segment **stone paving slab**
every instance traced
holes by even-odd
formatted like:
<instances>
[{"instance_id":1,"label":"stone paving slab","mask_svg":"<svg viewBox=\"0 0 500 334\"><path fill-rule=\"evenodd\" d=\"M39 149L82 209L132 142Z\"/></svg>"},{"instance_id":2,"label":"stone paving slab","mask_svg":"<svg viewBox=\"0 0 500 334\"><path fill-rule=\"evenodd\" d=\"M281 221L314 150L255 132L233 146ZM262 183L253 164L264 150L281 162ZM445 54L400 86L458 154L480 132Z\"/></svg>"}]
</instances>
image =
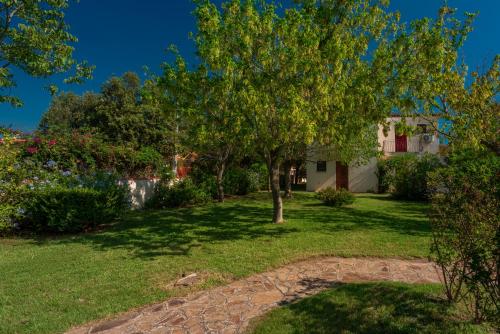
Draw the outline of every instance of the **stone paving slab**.
<instances>
[{"instance_id":1,"label":"stone paving slab","mask_svg":"<svg viewBox=\"0 0 500 334\"><path fill-rule=\"evenodd\" d=\"M319 292L341 282L396 281L410 283L440 283L440 277L434 264L421 260L384 259L374 258L349 258L325 257L299 262L271 271L255 275L232 283L228 285L201 292L182 298L175 298L124 314L114 319L88 325L70 330L68 334L197 334L205 333L218 334L242 333L252 318L257 317L276 307Z\"/></svg>"}]
</instances>

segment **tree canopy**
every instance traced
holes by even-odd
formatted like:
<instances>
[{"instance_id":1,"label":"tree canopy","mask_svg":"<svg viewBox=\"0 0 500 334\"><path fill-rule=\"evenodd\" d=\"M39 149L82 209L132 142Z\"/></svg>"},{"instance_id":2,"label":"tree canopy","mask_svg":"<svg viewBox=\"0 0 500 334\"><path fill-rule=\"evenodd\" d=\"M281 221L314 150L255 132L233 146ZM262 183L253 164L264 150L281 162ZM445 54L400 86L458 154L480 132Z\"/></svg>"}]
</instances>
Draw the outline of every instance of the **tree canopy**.
<instances>
[{"instance_id":1,"label":"tree canopy","mask_svg":"<svg viewBox=\"0 0 500 334\"><path fill-rule=\"evenodd\" d=\"M275 5L264 2L234 0L223 3L221 11L215 4L202 0L195 12L198 20L198 32L195 39L200 57L214 72L232 73L239 80L233 91L238 98L241 115L252 134L252 145L267 164L272 184L275 223L283 223L282 206L279 185L279 169L289 149L301 143L335 144L346 161L354 155L347 151L355 146L346 144L355 142L359 145L369 144L361 140L368 130L384 119L392 107L387 92L391 61L387 60L389 39L397 30L397 15L386 12L385 2L361 1L338 2L334 1L303 1L301 6L287 8L282 14Z\"/></svg>"},{"instance_id":2,"label":"tree canopy","mask_svg":"<svg viewBox=\"0 0 500 334\"><path fill-rule=\"evenodd\" d=\"M40 125L40 130L49 130L53 132L77 129L89 129L97 132L107 141L118 145L123 144L135 148L150 146L155 148L159 152L163 154L172 154L171 139L172 127L167 120L163 104L158 101L161 97L155 79L149 80L142 84L136 73L129 72L120 77L112 77L103 84L99 93L88 92L80 96L70 93L62 93L54 98L47 112L43 115Z\"/></svg>"},{"instance_id":3,"label":"tree canopy","mask_svg":"<svg viewBox=\"0 0 500 334\"><path fill-rule=\"evenodd\" d=\"M85 78L91 78L93 67L84 62L77 62L73 56L74 48L73 44L77 42L77 38L69 33L69 26L64 22L65 12L71 0L0 0L0 103L10 103L15 106L21 105L22 101L18 98L9 94L8 89L17 86L12 70L15 67L34 77L46 77L59 73L63 73L73 70L73 74L65 80L68 84L81 82ZM51 87L53 93L56 87Z\"/></svg>"}]
</instances>

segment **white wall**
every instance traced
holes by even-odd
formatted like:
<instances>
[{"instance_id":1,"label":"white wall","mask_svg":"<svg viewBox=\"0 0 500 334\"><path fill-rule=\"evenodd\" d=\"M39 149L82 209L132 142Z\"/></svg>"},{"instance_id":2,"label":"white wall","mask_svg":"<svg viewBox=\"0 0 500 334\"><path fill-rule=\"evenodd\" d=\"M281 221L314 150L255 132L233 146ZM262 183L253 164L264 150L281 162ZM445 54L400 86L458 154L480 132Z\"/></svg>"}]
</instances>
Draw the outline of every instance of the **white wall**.
<instances>
[{"instance_id":1,"label":"white wall","mask_svg":"<svg viewBox=\"0 0 500 334\"><path fill-rule=\"evenodd\" d=\"M428 133L434 134L434 141L427 144L422 142L420 135L412 136L408 138L408 149L415 148L422 146L422 151L418 153L426 153L439 154L439 145L438 134L434 130L431 125L430 121L420 117L411 118L407 116L406 121L407 125L413 126L417 126L419 124L428 124L427 129ZM383 126L379 125L378 134L379 149L382 150L383 149L384 141L394 141L396 132L395 129L395 124L401 121L402 117L393 116L386 119L389 124L389 130L386 137L383 132ZM394 152L386 152L386 155L394 154Z\"/></svg>"},{"instance_id":2,"label":"white wall","mask_svg":"<svg viewBox=\"0 0 500 334\"><path fill-rule=\"evenodd\" d=\"M368 163L360 166L349 166L349 191L358 193L367 192L377 192L378 188L377 163L377 158L371 158Z\"/></svg>"},{"instance_id":3,"label":"white wall","mask_svg":"<svg viewBox=\"0 0 500 334\"><path fill-rule=\"evenodd\" d=\"M307 167L307 176L306 191L317 191L323 189L327 187L336 187L336 163L328 153L320 149L311 147L308 151L307 158L306 169ZM317 161L326 161L326 172L317 172Z\"/></svg>"},{"instance_id":4,"label":"white wall","mask_svg":"<svg viewBox=\"0 0 500 334\"><path fill-rule=\"evenodd\" d=\"M130 197L132 208L137 209L143 208L146 201L153 195L154 191L155 184L160 180L158 179L134 180L123 180L119 181L119 184L124 184L128 185L130 193Z\"/></svg>"},{"instance_id":5,"label":"white wall","mask_svg":"<svg viewBox=\"0 0 500 334\"><path fill-rule=\"evenodd\" d=\"M307 159L307 191L317 191L329 187L336 188L336 164L334 152L329 152L314 145L309 148ZM378 190L377 162L377 158L371 158L367 164L359 166L353 165L349 166L349 190L353 192L366 192ZM417 135L408 138L408 149L414 148L421 153L426 153L439 154L439 141L429 121L420 117L414 118L406 118L406 124L413 126L420 124L428 124L427 131L435 135L434 141L428 144L422 143L421 136ZM379 150L383 150L384 140L395 141L395 124L401 121L401 117L395 117L386 118L389 125L389 130L386 137L384 136L382 124L378 127L378 136ZM327 168L326 172L316 172L316 161L327 161ZM385 153L386 157L402 153Z\"/></svg>"}]
</instances>

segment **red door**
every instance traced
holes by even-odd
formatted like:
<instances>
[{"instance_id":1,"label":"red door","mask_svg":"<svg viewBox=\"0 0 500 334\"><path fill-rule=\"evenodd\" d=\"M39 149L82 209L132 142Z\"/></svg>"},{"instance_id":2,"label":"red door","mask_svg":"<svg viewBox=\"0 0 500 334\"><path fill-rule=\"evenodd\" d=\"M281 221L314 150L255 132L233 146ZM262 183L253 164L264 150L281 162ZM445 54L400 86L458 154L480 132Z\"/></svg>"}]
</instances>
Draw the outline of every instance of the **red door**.
<instances>
[{"instance_id":1,"label":"red door","mask_svg":"<svg viewBox=\"0 0 500 334\"><path fill-rule=\"evenodd\" d=\"M336 188L337 190L343 188L347 190L349 189L348 167L348 166L339 162L336 162Z\"/></svg>"},{"instance_id":2,"label":"red door","mask_svg":"<svg viewBox=\"0 0 500 334\"><path fill-rule=\"evenodd\" d=\"M395 135L395 151L398 152L407 152L407 136L405 135Z\"/></svg>"}]
</instances>

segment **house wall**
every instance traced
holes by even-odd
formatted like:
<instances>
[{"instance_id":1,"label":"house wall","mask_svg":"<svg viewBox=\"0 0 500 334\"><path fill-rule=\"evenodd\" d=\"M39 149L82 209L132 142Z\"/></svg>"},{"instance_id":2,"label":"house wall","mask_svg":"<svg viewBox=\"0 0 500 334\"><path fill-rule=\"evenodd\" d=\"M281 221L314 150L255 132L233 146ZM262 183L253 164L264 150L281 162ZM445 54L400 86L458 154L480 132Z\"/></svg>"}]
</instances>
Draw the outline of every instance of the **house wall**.
<instances>
[{"instance_id":1,"label":"house wall","mask_svg":"<svg viewBox=\"0 0 500 334\"><path fill-rule=\"evenodd\" d=\"M360 166L349 166L349 191L359 193L366 192L376 192L378 188L377 163L377 158L371 158L368 163Z\"/></svg>"},{"instance_id":2,"label":"house wall","mask_svg":"<svg viewBox=\"0 0 500 334\"><path fill-rule=\"evenodd\" d=\"M308 151L306 169L307 167L307 174L306 191L316 191L321 190L328 187L335 187L336 183L336 162L332 160L332 156L328 156L327 152L322 151L317 149L312 149ZM326 161L326 172L317 172L317 161Z\"/></svg>"},{"instance_id":3,"label":"house wall","mask_svg":"<svg viewBox=\"0 0 500 334\"><path fill-rule=\"evenodd\" d=\"M328 152L313 145L309 150L307 158L307 182L306 187L307 191L316 191L321 190L327 187L336 187L336 164L334 152ZM353 165L349 166L349 190L353 192L366 192L377 191L378 187L377 164L377 158L371 158L367 164L359 166ZM420 134L408 138L408 148L409 152L413 151L415 154L424 153L439 154L440 150L440 146L437 134L433 129L430 122L422 118L419 117L415 118L405 118L408 125L415 126L419 124L424 124L428 125L427 131L435 136L434 140L430 143L426 144L422 142ZM385 141L395 141L395 124L401 121L401 117L394 116L386 119L390 126L386 137L383 131L384 127L381 124L378 129L378 137L379 151L383 150ZM317 172L316 165L316 161L327 161L327 168L326 172ZM384 156L391 156L401 154L400 152L384 152Z\"/></svg>"},{"instance_id":4,"label":"house wall","mask_svg":"<svg viewBox=\"0 0 500 334\"><path fill-rule=\"evenodd\" d=\"M422 151L418 153L424 153L439 154L439 142L437 133L430 127L432 123L427 120L420 117L414 118L406 118L406 123L411 126L416 126L419 124L424 124L428 125L428 132L434 134L435 137L433 142L426 144L421 141L421 136L419 135L412 136L408 138L408 149L417 148L422 147ZM385 120L390 123L389 130L387 133L387 137L385 136L383 131L384 127L380 124L378 131L378 138L379 148L381 151L384 147L384 141L394 141L396 133L395 128L395 124L401 121L402 117L390 117ZM396 153L386 152L385 155L392 155ZM400 154L399 152L395 154Z\"/></svg>"},{"instance_id":5,"label":"house wall","mask_svg":"<svg viewBox=\"0 0 500 334\"><path fill-rule=\"evenodd\" d=\"M307 165L307 176L306 191L318 191L328 187L336 188L336 161L332 159L332 156L322 152L310 153L308 154ZM377 165L377 158L371 158L368 163L360 166L354 165L349 166L349 190L353 192L367 192L376 191L378 188ZM326 172L318 172L316 169L316 161L326 161Z\"/></svg>"}]
</instances>

